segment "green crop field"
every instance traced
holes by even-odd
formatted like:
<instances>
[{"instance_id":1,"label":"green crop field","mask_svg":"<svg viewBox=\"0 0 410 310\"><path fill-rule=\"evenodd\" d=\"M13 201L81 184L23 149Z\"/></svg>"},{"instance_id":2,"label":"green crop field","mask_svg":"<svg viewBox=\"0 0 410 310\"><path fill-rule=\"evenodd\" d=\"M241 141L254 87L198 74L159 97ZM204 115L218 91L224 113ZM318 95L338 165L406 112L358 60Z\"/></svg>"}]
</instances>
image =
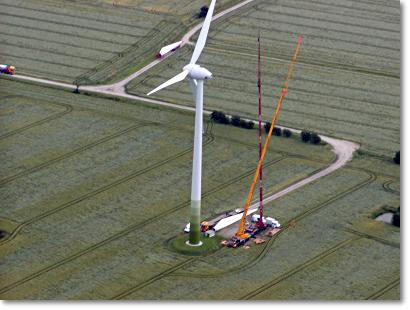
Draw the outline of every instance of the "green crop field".
<instances>
[{"instance_id":1,"label":"green crop field","mask_svg":"<svg viewBox=\"0 0 410 310\"><path fill-rule=\"evenodd\" d=\"M24 1L0 0L0 7L3 13L1 23L0 39L4 42L8 42L2 48L0 52L1 63L9 63L15 65L19 74L24 74L48 78L61 81L92 84L108 81L131 70L136 68L142 63L154 58L155 51L162 43L171 42L181 35L185 29L179 19L173 15L153 13L147 10L129 9L107 5L97 1L72 2L39 0L31 1Z\"/></svg>"},{"instance_id":2,"label":"green crop field","mask_svg":"<svg viewBox=\"0 0 410 310\"><path fill-rule=\"evenodd\" d=\"M277 218L284 228L273 237L262 236L266 243L235 249L217 246L222 234L207 244L211 251L190 256L182 252L183 229L189 219L192 164L194 113L128 99L71 91L0 76L0 200L0 300L46 299L57 300L111 299L214 300L325 300L400 299L400 228L375 220L375 215L400 206L400 166L393 162L394 153L400 149L400 5L386 0L272 0L257 0L213 23L204 53L198 61L215 75L204 87L204 108L256 119L257 97L256 70L257 32L261 31L262 43L263 119L271 119L299 33L306 34L278 123L284 125L359 142L361 146L348 164L329 174L264 205L265 215ZM0 38L5 42L0 51L1 62L15 65L19 74L82 84L110 83L127 76L149 62L160 47L178 39L198 22L194 14L209 1L121 0L40 0L24 1L0 0L2 12ZM207 220L244 205L258 159L257 131L213 123L204 115L202 199L202 219ZM269 196L329 166L336 158L329 145L302 143L294 133L290 138L273 136L264 164L264 195ZM194 46L187 44L176 53L128 84L127 92L142 96L180 71L189 60ZM152 96L176 104L193 106L189 85L181 82ZM218 0L216 12L240 2L236 0Z\"/></svg>"},{"instance_id":3,"label":"green crop field","mask_svg":"<svg viewBox=\"0 0 410 310\"><path fill-rule=\"evenodd\" d=\"M1 159L5 164L0 182L2 205L0 212L0 229L9 234L0 241L0 298L7 299L182 299L192 296L197 299L235 299L239 298L290 299L326 299L399 298L397 287L400 277L400 232L398 228L375 221L369 217L372 210L384 205L397 206L400 200L397 188L399 169L397 165L368 155L356 155L352 163L338 171L266 205L265 212L278 218L286 229L261 246L251 245L250 250L222 248L206 256L191 257L176 253L169 246L169 240L179 235L188 219L193 129L193 114L139 103L93 96L3 79L0 86L7 99L1 100L0 111L3 127L0 135ZM216 124L207 128L204 138L203 217L208 218L243 205L257 160L257 131ZM272 193L327 166L335 158L328 146L305 144L295 138L274 137L264 169L265 194ZM286 225L293 219L297 225L291 228Z\"/></svg>"},{"instance_id":4,"label":"green crop field","mask_svg":"<svg viewBox=\"0 0 410 310\"><path fill-rule=\"evenodd\" d=\"M207 83L205 104L208 109L217 109L231 113L255 118L256 85L257 45L256 38L260 29L262 40L262 79L264 118L269 119L280 92L299 33L305 34L299 59L295 69L281 115L280 124L296 128L304 128L360 142L363 150L371 153L392 157L400 144L400 3L357 1L313 1L287 0L283 1L255 1L255 5L244 8L233 16L218 21L211 28L209 41L199 62L214 74L214 79ZM177 56L168 59L146 74L128 84L128 93L143 95L178 72L188 62L192 50L190 46L178 52ZM191 96L187 87L175 86L153 95L159 98L182 104L191 104Z\"/></svg>"},{"instance_id":5,"label":"green crop field","mask_svg":"<svg viewBox=\"0 0 410 310\"><path fill-rule=\"evenodd\" d=\"M179 40L186 31L188 26L199 22L195 16L201 6L200 1L120 1L107 1L103 0L70 2L61 0L56 1L44 0L24 1L0 0L0 8L2 12L0 39L5 43L0 51L0 62L15 65L18 73L27 75L80 84L98 84L111 82L127 76L148 62L155 59L155 55L162 46ZM239 1L231 0L222 0L217 6L222 8Z\"/></svg>"}]
</instances>

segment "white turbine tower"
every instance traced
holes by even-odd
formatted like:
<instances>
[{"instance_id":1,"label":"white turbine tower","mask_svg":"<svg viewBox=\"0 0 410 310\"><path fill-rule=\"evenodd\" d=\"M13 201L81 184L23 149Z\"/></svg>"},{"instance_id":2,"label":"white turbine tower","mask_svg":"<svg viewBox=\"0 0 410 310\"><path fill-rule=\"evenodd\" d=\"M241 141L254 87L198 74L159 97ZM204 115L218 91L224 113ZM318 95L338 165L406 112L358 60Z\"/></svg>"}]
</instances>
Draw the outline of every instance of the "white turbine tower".
<instances>
[{"instance_id":1,"label":"white turbine tower","mask_svg":"<svg viewBox=\"0 0 410 310\"><path fill-rule=\"evenodd\" d=\"M188 244L194 246L199 246L203 243L200 240L200 230L201 186L202 152L203 111L203 88L204 80L211 79L213 75L208 70L196 64L205 45L215 5L216 0L212 0L210 5L189 64L184 67L182 72L148 93L150 95L164 88L188 78L191 86L196 105L195 119L194 147L192 177L191 198L190 231Z\"/></svg>"}]
</instances>

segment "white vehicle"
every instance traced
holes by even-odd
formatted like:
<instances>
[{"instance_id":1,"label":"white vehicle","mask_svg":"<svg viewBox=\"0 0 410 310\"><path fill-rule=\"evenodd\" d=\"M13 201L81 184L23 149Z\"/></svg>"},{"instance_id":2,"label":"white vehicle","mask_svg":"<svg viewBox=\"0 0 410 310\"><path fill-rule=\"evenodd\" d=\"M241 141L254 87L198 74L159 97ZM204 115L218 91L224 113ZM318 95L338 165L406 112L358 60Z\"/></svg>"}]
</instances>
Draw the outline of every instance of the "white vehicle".
<instances>
[{"instance_id":1,"label":"white vehicle","mask_svg":"<svg viewBox=\"0 0 410 310\"><path fill-rule=\"evenodd\" d=\"M280 228L281 226L281 224L275 219L271 217L267 217L266 219L266 223L267 225L272 227L275 228Z\"/></svg>"},{"instance_id":2,"label":"white vehicle","mask_svg":"<svg viewBox=\"0 0 410 310\"><path fill-rule=\"evenodd\" d=\"M170 53L175 51L177 49L181 47L182 41L178 41L178 42L173 43L164 47L157 53L156 57L160 59L164 57Z\"/></svg>"},{"instance_id":3,"label":"white vehicle","mask_svg":"<svg viewBox=\"0 0 410 310\"><path fill-rule=\"evenodd\" d=\"M255 214L253 215L252 216L252 222L258 222L260 217L260 216L259 214ZM266 220L265 217L262 217L262 220L263 224L266 224Z\"/></svg>"},{"instance_id":4,"label":"white vehicle","mask_svg":"<svg viewBox=\"0 0 410 310\"><path fill-rule=\"evenodd\" d=\"M189 223L185 226L184 231L184 232L189 233L190 231L190 223Z\"/></svg>"}]
</instances>

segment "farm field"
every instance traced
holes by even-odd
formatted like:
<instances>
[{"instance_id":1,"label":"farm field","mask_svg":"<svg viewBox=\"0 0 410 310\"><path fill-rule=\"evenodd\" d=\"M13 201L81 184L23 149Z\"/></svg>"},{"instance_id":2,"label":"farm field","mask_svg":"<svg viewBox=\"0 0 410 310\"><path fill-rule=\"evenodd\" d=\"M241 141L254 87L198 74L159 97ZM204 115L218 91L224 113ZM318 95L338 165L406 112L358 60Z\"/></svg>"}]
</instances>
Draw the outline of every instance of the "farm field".
<instances>
[{"instance_id":1,"label":"farm field","mask_svg":"<svg viewBox=\"0 0 410 310\"><path fill-rule=\"evenodd\" d=\"M0 51L0 63L14 64L17 68L18 74L34 76L78 84L98 84L112 82L127 76L154 59L159 48L180 39L190 25L199 23L195 16L201 6L199 1L124 1L109 1L103 0L70 2L61 0L54 1L46 0L21 1L7 0L0 0L0 8L2 12L0 39L7 43ZM231 0L223 0L217 6L221 8L239 1Z\"/></svg>"},{"instance_id":2,"label":"farm field","mask_svg":"<svg viewBox=\"0 0 410 310\"><path fill-rule=\"evenodd\" d=\"M208 109L216 109L241 116L254 117L254 103L257 96L256 78L257 52L257 35L260 28L262 44L262 65L263 117L267 120L278 97L299 34L305 33L302 48L282 111L280 124L295 128L306 129L359 142L366 153L392 157L400 146L400 2L380 1L325 1L279 0L275 1L256 1L228 18L219 19L211 28L206 48L199 62L213 73L214 79L207 82L205 105ZM173 57L167 59L149 72L132 81L127 88L128 93L143 95L178 72L188 61L193 48L187 45ZM181 104L190 105L192 101L188 86L173 86L157 93L153 97Z\"/></svg>"},{"instance_id":3,"label":"farm field","mask_svg":"<svg viewBox=\"0 0 410 310\"><path fill-rule=\"evenodd\" d=\"M0 158L2 165L0 180L0 299L13 300L27 299L216 300L325 300L400 299L400 228L374 220L376 213L400 207L400 167L391 160L400 145L400 4L385 0L313 0L258 0L214 22L200 63L215 75L205 86L205 108L256 119L256 34L261 30L262 50L264 120L270 119L299 33L305 34L301 52L279 120L280 125L304 129L359 142L362 146L349 163L336 171L266 204L264 213L281 221L282 231L262 244L234 249L222 247L204 256L189 256L179 253L171 245L174 238L180 235L189 218L194 113L127 99L80 93L0 76ZM205 2L201 1L94 0L63 1L40 0L26 1L0 0L2 12L0 38L6 43L0 51L1 63L15 64L19 74L78 84L105 84L124 78L152 60L159 47L178 39L199 21L193 16ZM257 161L257 131L213 123L205 116L203 144L202 219L210 219L229 210L243 206ZM337 159L328 145L305 144L294 134L291 138L273 137L264 166L264 195L269 196L327 167ZM194 46L189 44L127 85L127 92L142 96L177 73L189 60ZM152 96L168 102L192 106L192 96L186 83L176 85ZM218 0L216 12L240 2L236 0Z\"/></svg>"},{"instance_id":4,"label":"farm field","mask_svg":"<svg viewBox=\"0 0 410 310\"><path fill-rule=\"evenodd\" d=\"M360 153L345 167L266 205L265 212L277 218L286 228L278 235L259 246L251 244L250 250L222 248L206 257L190 257L176 253L168 245L169 240L181 233L189 214L193 127L193 114L131 101L80 94L13 80L1 77L0 88L7 98L0 101L0 116L2 123L0 135L1 161L5 164L0 181L0 229L9 234L0 241L0 299L188 299L253 299L362 299L369 298L400 299L400 229L371 219L369 213L385 205L396 207L400 202L400 167L381 158ZM216 124L207 128L204 136L203 217L208 218L243 205L257 161L257 131ZM264 169L265 195L275 192L329 165L335 158L328 146L304 144L297 138L273 137ZM291 220L296 220L296 227L287 226Z\"/></svg>"}]
</instances>

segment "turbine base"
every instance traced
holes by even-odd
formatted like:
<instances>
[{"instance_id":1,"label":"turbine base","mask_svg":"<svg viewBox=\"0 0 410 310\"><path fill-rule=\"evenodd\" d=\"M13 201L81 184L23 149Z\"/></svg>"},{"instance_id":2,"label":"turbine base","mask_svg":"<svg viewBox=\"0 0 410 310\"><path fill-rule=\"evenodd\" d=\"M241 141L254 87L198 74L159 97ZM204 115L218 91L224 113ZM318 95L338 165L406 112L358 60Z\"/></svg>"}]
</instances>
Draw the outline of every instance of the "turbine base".
<instances>
[{"instance_id":1,"label":"turbine base","mask_svg":"<svg viewBox=\"0 0 410 310\"><path fill-rule=\"evenodd\" d=\"M199 247L203 245L203 242L201 241L198 242L200 243L193 244L192 245L188 239L185 243L186 245L194 247Z\"/></svg>"}]
</instances>

